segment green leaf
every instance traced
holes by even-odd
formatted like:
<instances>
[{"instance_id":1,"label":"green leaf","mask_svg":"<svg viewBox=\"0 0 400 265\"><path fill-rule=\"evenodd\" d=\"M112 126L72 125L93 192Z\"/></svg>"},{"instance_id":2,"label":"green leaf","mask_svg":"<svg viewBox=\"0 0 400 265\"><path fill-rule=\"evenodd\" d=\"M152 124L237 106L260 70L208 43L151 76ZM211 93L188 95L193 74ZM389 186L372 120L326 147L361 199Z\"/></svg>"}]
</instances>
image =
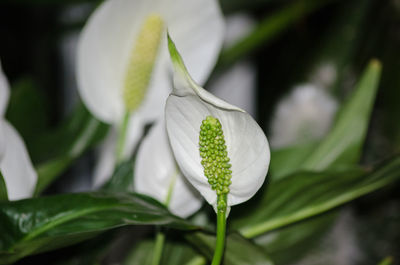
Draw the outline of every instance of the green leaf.
<instances>
[{"instance_id":1,"label":"green leaf","mask_svg":"<svg viewBox=\"0 0 400 265\"><path fill-rule=\"evenodd\" d=\"M311 48L312 52L311 57L316 58L312 60L312 69L309 69L306 73L309 79L310 73L316 73L320 67L327 64L333 68L336 78L332 84L327 84L333 92L340 92L344 90L342 86L344 85L346 76L353 65L355 53L359 51L358 46L365 44L359 41L362 30L363 23L366 17L367 12L370 8L372 1L368 0L355 0L353 1L343 1L331 9L334 10L332 22L325 26L324 25L323 36L317 38L315 47ZM304 68L302 61L299 67Z\"/></svg>"},{"instance_id":2,"label":"green leaf","mask_svg":"<svg viewBox=\"0 0 400 265\"><path fill-rule=\"evenodd\" d=\"M35 153L35 143L37 139L47 128L48 120L46 99L41 90L37 86L33 79L25 77L12 84L11 94L6 114L6 118L16 129L24 140L28 150L31 155Z\"/></svg>"},{"instance_id":3,"label":"green leaf","mask_svg":"<svg viewBox=\"0 0 400 265\"><path fill-rule=\"evenodd\" d=\"M222 51L220 58L217 65L217 68L222 68L232 64L244 56L252 52L261 47L264 47L276 38L280 34L286 30L301 18L323 6L333 0L303 0L301 1L295 1L290 3L282 9L263 19L254 30L254 31L249 34L239 41L234 45L226 50Z\"/></svg>"},{"instance_id":4,"label":"green leaf","mask_svg":"<svg viewBox=\"0 0 400 265\"><path fill-rule=\"evenodd\" d=\"M36 168L36 169L38 176L38 181L35 188L35 195L38 195L42 191L55 180L56 177L60 174L66 169L67 169L73 160L73 158L68 156L63 156L58 158L48 161L45 163Z\"/></svg>"},{"instance_id":5,"label":"green leaf","mask_svg":"<svg viewBox=\"0 0 400 265\"><path fill-rule=\"evenodd\" d=\"M152 254L154 250L154 241L149 240L145 240L145 241L138 242L134 249L129 253L128 257L124 260L123 264L126 265L151 265L152 259Z\"/></svg>"},{"instance_id":6,"label":"green leaf","mask_svg":"<svg viewBox=\"0 0 400 265\"><path fill-rule=\"evenodd\" d=\"M333 211L308 219L267 233L255 238L255 242L266 251L268 252L273 261L277 264L291 264L297 261L306 253L312 249L317 248L320 241L329 230L330 227L334 222L337 212Z\"/></svg>"},{"instance_id":7,"label":"green leaf","mask_svg":"<svg viewBox=\"0 0 400 265\"><path fill-rule=\"evenodd\" d=\"M224 265L271 265L273 264L269 257L265 253L261 248L249 240L236 233L232 233L227 235L226 241L226 245L223 262ZM199 232L194 233L186 234L185 238L193 245L204 255L210 260L212 259L214 251L215 243L215 236Z\"/></svg>"},{"instance_id":8,"label":"green leaf","mask_svg":"<svg viewBox=\"0 0 400 265\"><path fill-rule=\"evenodd\" d=\"M254 237L264 233L299 221L325 212L392 183L400 178L400 156L396 156L384 165L371 172L366 172L360 169L340 170L336 170L320 172L299 172L277 181L270 183L264 200L262 211L254 211L249 215L243 215L231 220L232 227L238 228L241 233L246 237Z\"/></svg>"},{"instance_id":9,"label":"green leaf","mask_svg":"<svg viewBox=\"0 0 400 265\"><path fill-rule=\"evenodd\" d=\"M86 193L66 194L29 199L4 203L0 203L0 264L11 263L25 256L59 248L79 242L92 237L100 232L114 228L129 225L147 225L151 224L164 225L181 229L191 229L196 228L187 222L169 213L167 209L160 203L144 195L123 193L114 194L100 192L96 193Z\"/></svg>"},{"instance_id":10,"label":"green leaf","mask_svg":"<svg viewBox=\"0 0 400 265\"><path fill-rule=\"evenodd\" d=\"M186 243L175 239L171 240L169 235L167 233L165 244L163 250L162 258L160 262L161 265L178 264L185 264L191 260L197 253ZM154 240L145 240L140 242L136 245L128 256L123 263L125 265L151 265L153 252L154 252Z\"/></svg>"},{"instance_id":11,"label":"green leaf","mask_svg":"<svg viewBox=\"0 0 400 265\"><path fill-rule=\"evenodd\" d=\"M41 154L37 156L46 161L40 164L36 167L38 174L38 181L35 194L39 194L41 192L58 176L71 165L74 160L81 156L83 152L103 139L108 130L108 125L101 122L91 115L83 104L79 104L69 119L59 126L56 130L42 136L41 140L36 143L40 146Z\"/></svg>"},{"instance_id":12,"label":"green leaf","mask_svg":"<svg viewBox=\"0 0 400 265\"><path fill-rule=\"evenodd\" d=\"M326 138L322 141L311 155L307 157L302 167L303 169L314 170L320 170L328 168L334 165L352 165L358 162L366 135L370 118L370 114L372 110L380 77L381 69L380 63L376 60L371 60L367 68L364 72L351 97L343 106L338 114L336 121L332 130Z\"/></svg>"},{"instance_id":13,"label":"green leaf","mask_svg":"<svg viewBox=\"0 0 400 265\"><path fill-rule=\"evenodd\" d=\"M103 190L112 191L127 191L132 190L133 182L133 171L134 159L129 159L117 165L117 166L112 176L108 182L102 187Z\"/></svg>"},{"instance_id":14,"label":"green leaf","mask_svg":"<svg viewBox=\"0 0 400 265\"><path fill-rule=\"evenodd\" d=\"M5 181L1 171L0 169L0 202L4 201L8 201L8 197L7 188L5 184Z\"/></svg>"},{"instance_id":15,"label":"green leaf","mask_svg":"<svg viewBox=\"0 0 400 265\"><path fill-rule=\"evenodd\" d=\"M295 171L302 166L302 164L307 157L313 152L318 143L314 142L309 142L311 143L306 143L298 145L288 147L276 150L272 150L271 157L271 161L269 169L269 175L273 181L277 180Z\"/></svg>"}]
</instances>

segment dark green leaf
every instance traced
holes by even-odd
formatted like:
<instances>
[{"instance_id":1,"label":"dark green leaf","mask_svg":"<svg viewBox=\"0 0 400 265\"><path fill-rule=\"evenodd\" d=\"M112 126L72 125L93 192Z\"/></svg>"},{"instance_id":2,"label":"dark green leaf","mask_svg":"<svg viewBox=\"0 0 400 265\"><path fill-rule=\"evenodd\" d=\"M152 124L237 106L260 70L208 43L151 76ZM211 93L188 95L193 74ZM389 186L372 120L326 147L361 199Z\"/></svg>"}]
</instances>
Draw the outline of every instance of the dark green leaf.
<instances>
[{"instance_id":1,"label":"dark green leaf","mask_svg":"<svg viewBox=\"0 0 400 265\"><path fill-rule=\"evenodd\" d=\"M67 168L73 160L71 157L67 156L63 156L50 161L48 161L42 165L41 165L36 169L38 176L38 181L35 188L35 193L38 194L42 191L60 174Z\"/></svg>"},{"instance_id":2,"label":"dark green leaf","mask_svg":"<svg viewBox=\"0 0 400 265\"><path fill-rule=\"evenodd\" d=\"M326 234L334 221L337 214L336 210L293 224L267 233L255 238L255 242L266 251L268 252L272 259L277 264L291 264L297 261L306 253L312 249L316 248L320 242L321 238ZM290 255L286 254L290 252Z\"/></svg>"},{"instance_id":3,"label":"dark green leaf","mask_svg":"<svg viewBox=\"0 0 400 265\"><path fill-rule=\"evenodd\" d=\"M387 185L399 179L400 177L400 156L397 156L371 173L360 169L340 170L320 172L299 172L277 181L270 183L266 195L263 199L263 206L261 210L248 209L253 212L248 215L244 214L231 221L231 225L240 230L242 234L248 237L253 237L278 228L330 210L334 208Z\"/></svg>"},{"instance_id":4,"label":"dark green leaf","mask_svg":"<svg viewBox=\"0 0 400 265\"><path fill-rule=\"evenodd\" d=\"M224 265L272 265L273 263L261 248L249 240L244 238L240 235L236 233L232 233L227 235L226 242L226 246L224 256ZM199 232L194 233L186 234L186 239L190 242L204 255L211 260L213 256L215 244L215 236Z\"/></svg>"},{"instance_id":5,"label":"dark green leaf","mask_svg":"<svg viewBox=\"0 0 400 265\"><path fill-rule=\"evenodd\" d=\"M220 59L217 65L218 68L222 68L235 62L244 56L252 52L261 46L265 47L265 45L272 41L280 34L286 30L301 18L333 0L327 0L323 1L319 0L304 0L302 1L295 1L288 4L287 6L267 17L258 24L255 30L231 47L221 53Z\"/></svg>"},{"instance_id":6,"label":"dark green leaf","mask_svg":"<svg viewBox=\"0 0 400 265\"><path fill-rule=\"evenodd\" d=\"M152 254L154 250L154 241L148 240L144 241L142 241L137 244L128 256L123 263L125 265L151 265L152 259Z\"/></svg>"},{"instance_id":7,"label":"dark green leaf","mask_svg":"<svg viewBox=\"0 0 400 265\"><path fill-rule=\"evenodd\" d=\"M42 191L58 176L77 158L82 155L83 152L104 138L108 130L108 125L105 124L94 118L82 104L79 104L69 119L54 131L42 136L42 140L37 143L41 150L41 160L47 161L37 165L38 177L38 183L36 189L36 194L38 194Z\"/></svg>"},{"instance_id":8,"label":"dark green leaf","mask_svg":"<svg viewBox=\"0 0 400 265\"><path fill-rule=\"evenodd\" d=\"M127 191L131 190L133 183L133 167L134 163L133 159L128 159L117 166L112 176L108 182L101 188L108 191Z\"/></svg>"},{"instance_id":9,"label":"dark green leaf","mask_svg":"<svg viewBox=\"0 0 400 265\"><path fill-rule=\"evenodd\" d=\"M358 162L361 154L361 151L367 131L371 113L375 98L381 71L381 66L378 61L372 60L359 81L352 96L342 107L336 119L335 125L329 134L305 161L302 168L312 170L321 170L329 167L333 165L352 165Z\"/></svg>"},{"instance_id":10,"label":"dark green leaf","mask_svg":"<svg viewBox=\"0 0 400 265\"><path fill-rule=\"evenodd\" d=\"M163 250L162 258L160 262L161 265L178 264L185 264L190 261L191 261L194 256L196 256L196 252L192 248L191 246L184 242L172 240L171 241L168 235L167 235L165 244ZM154 251L154 240L146 240L140 242L136 245L132 251L128 256L123 263L125 265L151 265L152 259L152 255Z\"/></svg>"},{"instance_id":11,"label":"dark green leaf","mask_svg":"<svg viewBox=\"0 0 400 265\"><path fill-rule=\"evenodd\" d=\"M355 0L353 1L343 1L337 6L339 7L334 14L335 18L333 20L324 31L324 35L318 39L315 49L312 55L313 58L311 72L309 69L307 73L310 76L310 72L315 75L319 68L325 65L331 66L334 70L334 74L336 78L331 84L326 84L336 92L341 92L346 89L344 87L344 78L348 73L352 66L353 62L353 58L358 49L357 49L360 44L360 35L362 25L369 7L372 1L368 0Z\"/></svg>"},{"instance_id":12,"label":"dark green leaf","mask_svg":"<svg viewBox=\"0 0 400 265\"><path fill-rule=\"evenodd\" d=\"M35 152L35 143L38 137L47 129L48 119L46 104L46 99L41 90L37 88L35 82L30 78L23 78L14 83L13 83L6 115L7 120L14 126L24 140L28 150L32 156Z\"/></svg>"},{"instance_id":13,"label":"dark green leaf","mask_svg":"<svg viewBox=\"0 0 400 265\"><path fill-rule=\"evenodd\" d=\"M269 170L269 174L274 181L287 175L295 171L299 168L301 168L302 164L313 151L318 144L317 142L312 142L306 143L300 145L292 146L285 148L271 151L271 161Z\"/></svg>"},{"instance_id":14,"label":"dark green leaf","mask_svg":"<svg viewBox=\"0 0 400 265\"><path fill-rule=\"evenodd\" d=\"M184 220L170 214L162 204L144 195L121 193L116 194L102 193L79 193L50 196L4 203L0 203L0 264L13 262L28 255L66 246L92 237L100 232L120 226L140 224L149 224L166 225L181 229L193 229L194 227Z\"/></svg>"},{"instance_id":15,"label":"dark green leaf","mask_svg":"<svg viewBox=\"0 0 400 265\"><path fill-rule=\"evenodd\" d=\"M4 201L8 201L8 197L7 188L5 184L5 181L1 171L0 169L0 202Z\"/></svg>"}]
</instances>

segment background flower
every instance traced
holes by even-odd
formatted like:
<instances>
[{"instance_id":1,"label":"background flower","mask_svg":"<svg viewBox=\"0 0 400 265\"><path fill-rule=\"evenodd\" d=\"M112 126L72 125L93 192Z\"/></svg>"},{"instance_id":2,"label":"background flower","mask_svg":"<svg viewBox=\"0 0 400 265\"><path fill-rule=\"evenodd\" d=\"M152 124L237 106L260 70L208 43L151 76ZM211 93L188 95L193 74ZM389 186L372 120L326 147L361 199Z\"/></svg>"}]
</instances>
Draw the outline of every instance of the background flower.
<instances>
[{"instance_id":1,"label":"background flower","mask_svg":"<svg viewBox=\"0 0 400 265\"><path fill-rule=\"evenodd\" d=\"M18 200L32 196L37 182L37 175L32 165L23 141L17 132L10 123L5 120L3 116L8 103L9 87L8 82L2 70L0 62L0 170L3 176L6 187L9 200Z\"/></svg>"},{"instance_id":2,"label":"background flower","mask_svg":"<svg viewBox=\"0 0 400 265\"><path fill-rule=\"evenodd\" d=\"M307 142L320 139L328 133L330 129L334 119L338 105L336 101L326 90L311 84L294 87L292 92L287 96L281 100L277 106L271 124L271 134L270 138L271 146L278 148L296 144L306 143Z\"/></svg>"},{"instance_id":3,"label":"background flower","mask_svg":"<svg viewBox=\"0 0 400 265\"><path fill-rule=\"evenodd\" d=\"M91 16L82 33L78 49L77 75L81 97L92 113L105 122L119 126L126 112L124 103L123 90L128 67L132 54L132 50L145 21L151 15L159 15L163 23L163 30L161 34L161 41L151 74L151 78L142 101L136 110L132 112L128 123L127 134L124 151L124 157L129 156L132 152L142 134L144 125L155 120L162 115L165 100L171 90L170 67L166 46L165 31L167 27L173 37L180 41L180 48L187 59L189 68L198 82L203 83L212 69L222 44L224 28L223 19L216 0L147 1L116 0L118 1L105 1ZM114 144L106 145L102 152L100 160L101 168L96 170L95 185L98 186L108 178L112 171L114 164L112 157L108 152L115 152L116 132L111 132L109 141Z\"/></svg>"},{"instance_id":4,"label":"background flower","mask_svg":"<svg viewBox=\"0 0 400 265\"><path fill-rule=\"evenodd\" d=\"M182 217L186 217L199 210L202 204L202 199L200 195L188 181L183 176L176 163L171 149L166 130L164 121L163 119L156 122L152 127L150 131L141 144L136 159L134 169L134 191L146 194L151 196L166 204L173 213Z\"/></svg>"}]
</instances>

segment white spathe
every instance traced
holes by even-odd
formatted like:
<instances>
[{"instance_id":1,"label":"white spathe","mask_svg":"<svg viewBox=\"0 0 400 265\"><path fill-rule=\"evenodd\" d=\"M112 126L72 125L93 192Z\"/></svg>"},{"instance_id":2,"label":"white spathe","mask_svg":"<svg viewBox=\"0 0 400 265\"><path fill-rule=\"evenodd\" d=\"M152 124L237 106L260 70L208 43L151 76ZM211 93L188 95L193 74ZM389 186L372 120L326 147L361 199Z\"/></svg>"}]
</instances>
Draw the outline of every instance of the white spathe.
<instances>
[{"instance_id":1,"label":"white spathe","mask_svg":"<svg viewBox=\"0 0 400 265\"><path fill-rule=\"evenodd\" d=\"M270 152L267 138L255 120L246 112L216 97L196 84L188 73L174 44L171 40L169 44L171 57L174 67L174 88L167 100L165 113L168 134L176 160L183 174L211 205L216 206L217 194L211 188L203 172L199 150L199 135L201 123L209 114L220 120L225 139L228 155L230 159L232 174L230 189L228 196L228 206L236 205L245 201L252 197L262 185L266 177L270 160Z\"/></svg>"},{"instance_id":2,"label":"white spathe","mask_svg":"<svg viewBox=\"0 0 400 265\"><path fill-rule=\"evenodd\" d=\"M126 70L136 38L147 16L151 14L159 14L173 37L180 41L180 48L187 59L188 66L197 81L201 83L207 78L217 58L222 43L224 30L223 18L215 0L116 0L114 1L105 1L92 15L84 28L78 45L77 76L80 94L91 112L104 122L116 124L120 123L125 113L125 108L122 97ZM163 37L148 90L146 98L138 110L145 119L153 118L161 112L154 114L153 108L163 109L163 104L170 91L170 68L165 36Z\"/></svg>"},{"instance_id":3,"label":"white spathe","mask_svg":"<svg viewBox=\"0 0 400 265\"><path fill-rule=\"evenodd\" d=\"M77 77L79 92L86 105L95 116L104 122L119 126L125 113L125 108L123 98L123 90L126 71L137 36L146 18L151 14L159 14L164 22L165 27L175 39L179 40L179 47L187 60L188 67L198 83L204 83L215 63L222 45L224 33L224 21L217 0L115 0L113 1L106 1L94 11L82 32L78 46L77 71ZM171 90L171 68L167 48L166 37L162 36L160 46L145 97L138 109L131 114L128 125L126 144L124 150L124 157L129 156L143 133L143 126L163 115L165 101ZM100 175L95 175L95 182L99 185L98 179L106 180L111 174L114 167L114 159L104 159L109 156L103 152L115 152L115 143L112 148L104 148L101 159L107 163L103 168ZM111 142L116 142L116 136L110 135Z\"/></svg>"},{"instance_id":4,"label":"white spathe","mask_svg":"<svg viewBox=\"0 0 400 265\"><path fill-rule=\"evenodd\" d=\"M7 105L9 98L9 84L7 79L3 72L2 67L0 62L0 116L1 118L4 116Z\"/></svg>"},{"instance_id":5,"label":"white spathe","mask_svg":"<svg viewBox=\"0 0 400 265\"><path fill-rule=\"evenodd\" d=\"M276 108L271 125L271 131L270 142L272 147L279 148L291 145L304 143L309 141L321 139L330 130L338 105L336 100L323 89L312 84L304 84L294 88L290 94L280 101Z\"/></svg>"},{"instance_id":6,"label":"white spathe","mask_svg":"<svg viewBox=\"0 0 400 265\"><path fill-rule=\"evenodd\" d=\"M8 82L0 66L0 170L3 176L6 187L9 200L17 200L27 198L33 195L37 180L37 175L33 167L23 141L16 130L3 117L8 102L9 88Z\"/></svg>"},{"instance_id":7,"label":"white spathe","mask_svg":"<svg viewBox=\"0 0 400 265\"><path fill-rule=\"evenodd\" d=\"M171 212L182 217L186 217L191 215L200 209L203 200L201 196L194 188L182 175L176 163L171 149L166 130L164 120L160 119L155 123L146 137L141 144L136 159L134 170L134 191L151 196L157 199L161 202L167 205Z\"/></svg>"}]
</instances>

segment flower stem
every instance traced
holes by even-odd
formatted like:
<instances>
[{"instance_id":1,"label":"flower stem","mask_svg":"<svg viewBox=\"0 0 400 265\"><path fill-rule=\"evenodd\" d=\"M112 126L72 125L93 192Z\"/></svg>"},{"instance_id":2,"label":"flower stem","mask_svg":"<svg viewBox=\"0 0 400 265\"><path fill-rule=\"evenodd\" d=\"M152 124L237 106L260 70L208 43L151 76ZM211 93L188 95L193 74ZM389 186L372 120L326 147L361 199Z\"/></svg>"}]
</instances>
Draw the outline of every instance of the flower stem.
<instances>
[{"instance_id":1,"label":"flower stem","mask_svg":"<svg viewBox=\"0 0 400 265\"><path fill-rule=\"evenodd\" d=\"M158 231L156 236L156 240L154 250L153 258L151 264L152 265L159 265L162 256L163 248L165 240L165 235L162 231Z\"/></svg>"},{"instance_id":2,"label":"flower stem","mask_svg":"<svg viewBox=\"0 0 400 265\"><path fill-rule=\"evenodd\" d=\"M218 195L217 202L217 234L216 245L213 258L211 265L219 265L221 262L224 252L225 244L226 222L226 194L224 195Z\"/></svg>"},{"instance_id":3,"label":"flower stem","mask_svg":"<svg viewBox=\"0 0 400 265\"><path fill-rule=\"evenodd\" d=\"M121 163L123 159L123 155L126 138L127 133L127 129L129 120L130 113L127 111L124 116L122 122L121 126L118 133L119 133L117 144L116 153L116 163L117 165Z\"/></svg>"}]
</instances>

